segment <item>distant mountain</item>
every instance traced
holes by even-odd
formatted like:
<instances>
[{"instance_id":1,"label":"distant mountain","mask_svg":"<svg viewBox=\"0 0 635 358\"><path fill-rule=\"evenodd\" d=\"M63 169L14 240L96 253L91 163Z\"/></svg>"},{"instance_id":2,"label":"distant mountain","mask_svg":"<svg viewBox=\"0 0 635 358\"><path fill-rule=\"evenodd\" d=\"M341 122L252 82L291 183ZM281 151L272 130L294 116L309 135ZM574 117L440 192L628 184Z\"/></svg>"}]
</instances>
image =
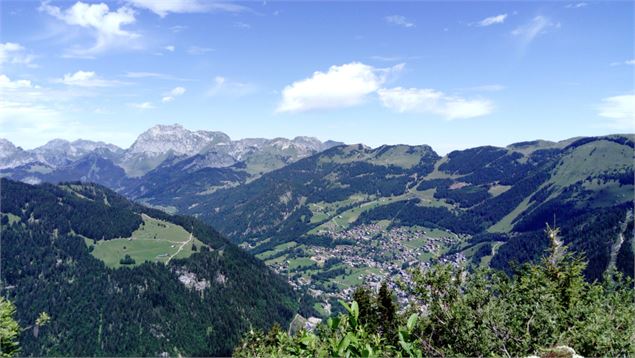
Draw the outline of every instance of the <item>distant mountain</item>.
<instances>
[{"instance_id":1,"label":"distant mountain","mask_svg":"<svg viewBox=\"0 0 635 358\"><path fill-rule=\"evenodd\" d=\"M187 161L189 166L185 169L190 173L205 169L234 167L236 173L235 177L245 180L282 167L297 160L342 143L330 141L323 143L314 138L306 137L265 139L257 138L232 141L229 136L221 132L203 131L191 131L179 125L156 125L140 135L130 148L125 150L106 143L78 140L73 142L57 139L32 150L23 150L5 139L0 140L0 176L6 177L31 183L69 181L93 181L122 192L134 193L133 197L140 196L158 183L146 182L143 176L154 170L171 172L183 169L182 161ZM217 186L213 179L210 183L201 184L206 189ZM161 178L161 174L153 173L150 177ZM176 166L173 171L169 166Z\"/></svg>"},{"instance_id":2,"label":"distant mountain","mask_svg":"<svg viewBox=\"0 0 635 358\"><path fill-rule=\"evenodd\" d=\"M297 309L297 297L288 284L259 261L230 243L213 229L192 218L170 215L132 203L114 192L98 185L75 183L57 185L45 184L34 186L2 178L1 203L2 246L0 261L2 276L0 292L16 304L18 320L26 330L21 335L22 356L228 356L245 331L252 328L266 329L276 322L287 326ZM47 327L28 326L40 312L47 312L52 318Z\"/></svg>"}]
</instances>

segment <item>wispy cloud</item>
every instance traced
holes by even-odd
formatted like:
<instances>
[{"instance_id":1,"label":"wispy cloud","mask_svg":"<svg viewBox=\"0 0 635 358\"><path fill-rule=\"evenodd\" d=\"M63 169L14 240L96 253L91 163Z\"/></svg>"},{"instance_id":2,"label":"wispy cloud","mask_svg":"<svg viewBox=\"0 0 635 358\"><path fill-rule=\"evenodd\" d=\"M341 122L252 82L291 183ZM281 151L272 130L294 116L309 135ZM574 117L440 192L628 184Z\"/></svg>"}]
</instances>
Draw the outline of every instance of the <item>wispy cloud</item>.
<instances>
[{"instance_id":1,"label":"wispy cloud","mask_svg":"<svg viewBox=\"0 0 635 358\"><path fill-rule=\"evenodd\" d=\"M69 55L81 57L84 56L88 57L117 46L131 46L131 40L139 38L140 34L123 29L122 26L133 24L136 20L134 12L130 7L121 7L115 11L111 11L108 5L104 3L94 4L89 4L78 1L72 6L64 10L59 7L50 5L46 2L42 3L39 9L71 26L78 26L90 30L95 38L95 42L93 46L89 48L75 48L70 50Z\"/></svg>"},{"instance_id":2,"label":"wispy cloud","mask_svg":"<svg viewBox=\"0 0 635 358\"><path fill-rule=\"evenodd\" d=\"M485 84L487 85L482 85L478 86L470 87L463 88L462 90L470 91L483 92L496 92L504 90L506 88L504 85L498 84Z\"/></svg>"},{"instance_id":3,"label":"wispy cloud","mask_svg":"<svg viewBox=\"0 0 635 358\"><path fill-rule=\"evenodd\" d=\"M572 9L576 9L586 7L588 4L585 2L579 2L577 3L572 3L565 5L565 8Z\"/></svg>"},{"instance_id":4,"label":"wispy cloud","mask_svg":"<svg viewBox=\"0 0 635 358\"><path fill-rule=\"evenodd\" d=\"M189 27L182 25L175 25L168 28L174 33L178 33L183 31Z\"/></svg>"},{"instance_id":5,"label":"wispy cloud","mask_svg":"<svg viewBox=\"0 0 635 358\"><path fill-rule=\"evenodd\" d=\"M417 60L422 58L422 56L388 56L375 55L368 57L371 59L376 61L389 62L401 62L409 60Z\"/></svg>"},{"instance_id":6,"label":"wispy cloud","mask_svg":"<svg viewBox=\"0 0 635 358\"><path fill-rule=\"evenodd\" d=\"M228 12L240 12L248 10L247 7L230 2L223 2L207 0L206 1L198 0L126 0L129 4L135 7L150 10L161 17L165 17L170 13L195 13L221 11Z\"/></svg>"},{"instance_id":7,"label":"wispy cloud","mask_svg":"<svg viewBox=\"0 0 635 358\"><path fill-rule=\"evenodd\" d=\"M559 28L560 24L552 21L550 18L540 15L533 18L527 23L518 27L511 32L512 35L519 39L522 48L526 47L536 38L540 35L547 33L550 29L555 28Z\"/></svg>"},{"instance_id":8,"label":"wispy cloud","mask_svg":"<svg viewBox=\"0 0 635 358\"><path fill-rule=\"evenodd\" d=\"M150 102L144 102L140 103L131 103L130 106L137 109L144 110L153 109L156 107Z\"/></svg>"},{"instance_id":9,"label":"wispy cloud","mask_svg":"<svg viewBox=\"0 0 635 358\"><path fill-rule=\"evenodd\" d=\"M628 65L635 65L635 59L631 59L631 60L620 61L616 62L613 62L609 65L613 66Z\"/></svg>"},{"instance_id":10,"label":"wispy cloud","mask_svg":"<svg viewBox=\"0 0 635 358\"><path fill-rule=\"evenodd\" d=\"M208 96L216 96L223 95L233 97L240 97L248 95L256 92L257 88L254 84L235 81L230 80L222 76L216 76L214 79L214 83L213 87L208 90L207 93Z\"/></svg>"},{"instance_id":11,"label":"wispy cloud","mask_svg":"<svg viewBox=\"0 0 635 358\"><path fill-rule=\"evenodd\" d=\"M30 80L20 79L12 79L5 75L0 75L0 124L2 128L3 135L20 140L24 143L30 144L43 138L50 139L52 134L65 133L75 129L74 122L61 113L68 114L68 107L65 103L72 99L85 95L86 93L61 92L41 87Z\"/></svg>"},{"instance_id":12,"label":"wispy cloud","mask_svg":"<svg viewBox=\"0 0 635 358\"><path fill-rule=\"evenodd\" d=\"M167 45L169 46L165 46L164 49L170 52L174 52L176 48L175 47L174 45Z\"/></svg>"},{"instance_id":13,"label":"wispy cloud","mask_svg":"<svg viewBox=\"0 0 635 358\"><path fill-rule=\"evenodd\" d=\"M311 77L295 82L285 87L282 92L282 99L275 112L299 112L313 110L338 108L355 106L364 102L370 94L375 93L386 81L390 74L401 71L405 65L401 64L388 68L379 69L359 62L353 62L348 64L332 66L325 72L315 71Z\"/></svg>"},{"instance_id":14,"label":"wispy cloud","mask_svg":"<svg viewBox=\"0 0 635 358\"><path fill-rule=\"evenodd\" d=\"M449 120L471 118L483 116L492 113L494 107L491 101L483 99L474 99L470 100L460 97L447 95L440 91L432 89L425 89L396 87L388 89L380 89L378 93L381 103L386 107L394 110L400 113L404 113L408 112L425 114L426 113L437 115Z\"/></svg>"},{"instance_id":15,"label":"wispy cloud","mask_svg":"<svg viewBox=\"0 0 635 358\"><path fill-rule=\"evenodd\" d=\"M201 55L214 51L214 49L205 47L194 46L190 46L187 50L187 53L191 55Z\"/></svg>"},{"instance_id":16,"label":"wispy cloud","mask_svg":"<svg viewBox=\"0 0 635 358\"><path fill-rule=\"evenodd\" d=\"M251 29L251 25L243 22L235 22L234 25L234 27L241 29L247 30Z\"/></svg>"},{"instance_id":17,"label":"wispy cloud","mask_svg":"<svg viewBox=\"0 0 635 358\"><path fill-rule=\"evenodd\" d=\"M598 115L602 117L607 121L607 125L613 129L628 130L632 131L635 130L635 94L624 94L626 95L621 95L604 98L598 108Z\"/></svg>"},{"instance_id":18,"label":"wispy cloud","mask_svg":"<svg viewBox=\"0 0 635 358\"><path fill-rule=\"evenodd\" d=\"M400 26L406 28L411 28L416 26L414 22L409 21L406 17L399 15L390 15L392 16L387 16L383 19L388 23L394 25Z\"/></svg>"},{"instance_id":19,"label":"wispy cloud","mask_svg":"<svg viewBox=\"0 0 635 358\"><path fill-rule=\"evenodd\" d=\"M501 14L494 16L488 17L481 20L476 23L477 26L484 27L490 26L496 24L500 24L504 23L508 15L505 13L506 14Z\"/></svg>"},{"instance_id":20,"label":"wispy cloud","mask_svg":"<svg viewBox=\"0 0 635 358\"><path fill-rule=\"evenodd\" d=\"M74 73L70 73L66 74L60 79L52 80L56 83L61 83L69 86L90 87L109 87L124 84L124 83L119 81L113 80L107 80L102 78L92 71L85 71L79 70Z\"/></svg>"},{"instance_id":21,"label":"wispy cloud","mask_svg":"<svg viewBox=\"0 0 635 358\"><path fill-rule=\"evenodd\" d=\"M124 77L133 79L146 78L150 78L162 80L179 81L195 81L192 79L184 78L167 74L162 73L150 72L128 72L122 76Z\"/></svg>"},{"instance_id":22,"label":"wispy cloud","mask_svg":"<svg viewBox=\"0 0 635 358\"><path fill-rule=\"evenodd\" d=\"M180 87L176 87L173 89L162 98L162 102L165 103L171 102L177 97L183 95L186 91L187 90L183 87L178 86Z\"/></svg>"}]
</instances>

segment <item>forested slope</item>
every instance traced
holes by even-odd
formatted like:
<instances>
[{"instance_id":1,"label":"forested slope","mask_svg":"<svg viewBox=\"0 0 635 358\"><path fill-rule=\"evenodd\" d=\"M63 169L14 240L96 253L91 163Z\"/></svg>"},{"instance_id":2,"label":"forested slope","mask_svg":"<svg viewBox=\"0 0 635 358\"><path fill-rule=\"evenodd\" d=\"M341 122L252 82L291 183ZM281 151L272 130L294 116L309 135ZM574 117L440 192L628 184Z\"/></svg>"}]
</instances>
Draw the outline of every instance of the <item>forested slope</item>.
<instances>
[{"instance_id":1,"label":"forested slope","mask_svg":"<svg viewBox=\"0 0 635 358\"><path fill-rule=\"evenodd\" d=\"M18 321L25 327L42 311L50 313L51 322L37 332L30 330L24 332L21 339L22 355L117 356L139 356L158 355L165 351L171 355L228 355L238 340L249 326L267 328L275 322L286 325L298 307L291 287L259 261L230 243L214 230L193 218L173 216L132 203L112 191L96 185L74 183L56 186L48 184L34 186L2 179L2 247L1 254L2 270L1 293L16 304ZM86 239L107 240L130 236L142 221L141 213L186 228L205 245L186 259L175 258L167 263L147 262L133 268L112 269L91 255Z\"/></svg>"}]
</instances>

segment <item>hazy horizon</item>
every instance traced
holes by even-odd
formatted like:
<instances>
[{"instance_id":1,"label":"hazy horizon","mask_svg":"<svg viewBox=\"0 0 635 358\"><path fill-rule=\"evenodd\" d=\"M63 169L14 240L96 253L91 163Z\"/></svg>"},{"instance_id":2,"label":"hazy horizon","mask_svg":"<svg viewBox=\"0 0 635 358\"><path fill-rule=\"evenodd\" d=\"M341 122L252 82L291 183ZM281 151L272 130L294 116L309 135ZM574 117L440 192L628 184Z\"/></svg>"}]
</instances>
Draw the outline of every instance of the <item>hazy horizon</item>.
<instances>
[{"instance_id":1,"label":"hazy horizon","mask_svg":"<svg viewBox=\"0 0 635 358\"><path fill-rule=\"evenodd\" d=\"M528 142L542 140L553 142L558 142L570 140L575 138L586 137L584 136L576 136L572 137L548 139L544 138L536 138L517 141L496 145L489 143L484 143L480 145L465 147L460 147L447 151L442 151L427 143L385 143L377 145L371 145L361 142L351 143L353 142L342 142L346 145L353 145L362 144L370 147L374 149L386 145L406 145L410 146L429 145L436 152L441 155L445 155L454 150L462 150L482 146L487 146L506 147L513 144L524 142ZM179 123L173 123L171 124L160 124L167 126L179 125L187 130L194 131L209 131L222 132L228 135L232 141L247 139L261 138L268 139L274 139L278 138L293 139L297 137L309 137L316 138L322 142L331 141L341 142L330 138L320 138L309 135L302 135L291 137L283 137L279 136L275 137L234 137L224 132L211 129L198 129L194 130L186 127ZM133 140L129 145L121 146L111 142L102 140L94 140L90 138L76 138L72 139L56 138L52 138L37 146L26 148L21 146L7 138L0 137L0 139L4 139L8 140L17 146L25 150L32 150L45 145L54 140L64 140L72 143L73 142L81 140L85 140L97 142L103 142L107 144L113 144L124 150L129 148L134 144ZM626 135L633 136L635 133L617 132L605 134L606 135ZM139 132L135 139L144 132Z\"/></svg>"}]
</instances>

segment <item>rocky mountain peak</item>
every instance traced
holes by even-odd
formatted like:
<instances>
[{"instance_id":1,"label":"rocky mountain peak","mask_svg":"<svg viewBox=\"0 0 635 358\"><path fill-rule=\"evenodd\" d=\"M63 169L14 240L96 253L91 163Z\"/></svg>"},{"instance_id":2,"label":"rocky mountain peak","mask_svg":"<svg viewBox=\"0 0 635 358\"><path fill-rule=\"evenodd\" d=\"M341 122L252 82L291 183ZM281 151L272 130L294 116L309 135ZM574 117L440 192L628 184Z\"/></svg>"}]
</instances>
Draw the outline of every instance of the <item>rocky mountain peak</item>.
<instances>
[{"instance_id":1,"label":"rocky mountain peak","mask_svg":"<svg viewBox=\"0 0 635 358\"><path fill-rule=\"evenodd\" d=\"M12 155L18 151L18 149L13 143L8 140L1 138L0 139L0 158L4 158L8 157Z\"/></svg>"},{"instance_id":2,"label":"rocky mountain peak","mask_svg":"<svg viewBox=\"0 0 635 358\"><path fill-rule=\"evenodd\" d=\"M156 125L141 134L128 150L129 154L137 154L144 153L150 155L156 155L165 153L169 151L179 155L192 155L196 154L209 145L232 141L227 135L221 132L197 131L191 131L178 124L172 125Z\"/></svg>"}]
</instances>

